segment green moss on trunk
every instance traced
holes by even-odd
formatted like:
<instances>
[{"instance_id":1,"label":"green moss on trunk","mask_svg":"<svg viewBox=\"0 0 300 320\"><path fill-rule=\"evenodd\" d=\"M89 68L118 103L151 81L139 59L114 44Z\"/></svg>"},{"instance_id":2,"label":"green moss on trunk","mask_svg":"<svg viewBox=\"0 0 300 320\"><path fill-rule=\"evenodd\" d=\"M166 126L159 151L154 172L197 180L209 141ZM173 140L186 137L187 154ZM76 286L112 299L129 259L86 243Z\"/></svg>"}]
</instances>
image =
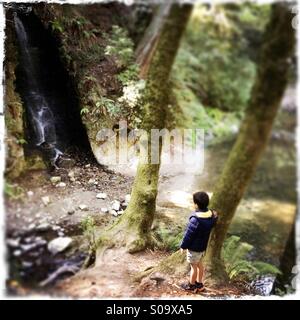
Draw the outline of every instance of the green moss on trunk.
<instances>
[{"instance_id":1,"label":"green moss on trunk","mask_svg":"<svg viewBox=\"0 0 300 320\"><path fill-rule=\"evenodd\" d=\"M211 202L211 206L219 212L219 220L211 235L210 244L207 256L208 268L211 274L211 278L217 281L223 281L226 275L224 266L221 260L221 251L228 229L238 205L244 194L267 143L277 111L279 107L288 79L289 63L294 52L295 38L295 33L291 23L293 16L288 7L283 4L274 4L272 8L271 18L265 33L264 44L262 50L256 79L247 111L241 126L237 140L224 167L223 171L216 185Z\"/></svg>"},{"instance_id":2,"label":"green moss on trunk","mask_svg":"<svg viewBox=\"0 0 300 320\"><path fill-rule=\"evenodd\" d=\"M192 7L189 5L173 5L162 29L158 43L150 65L145 89L143 99L143 121L142 126L149 134L152 128L160 129L164 127L165 119L165 111L168 99L168 81L171 70L180 42L181 37L185 29ZM148 245L152 243L150 229L154 218L160 166L159 164L145 164L140 161L137 171L132 190L130 203L124 214L116 224L109 232L114 235L122 233L124 241L128 248L129 252L134 252L142 250ZM148 158L149 160L151 151L149 147Z\"/></svg>"}]
</instances>

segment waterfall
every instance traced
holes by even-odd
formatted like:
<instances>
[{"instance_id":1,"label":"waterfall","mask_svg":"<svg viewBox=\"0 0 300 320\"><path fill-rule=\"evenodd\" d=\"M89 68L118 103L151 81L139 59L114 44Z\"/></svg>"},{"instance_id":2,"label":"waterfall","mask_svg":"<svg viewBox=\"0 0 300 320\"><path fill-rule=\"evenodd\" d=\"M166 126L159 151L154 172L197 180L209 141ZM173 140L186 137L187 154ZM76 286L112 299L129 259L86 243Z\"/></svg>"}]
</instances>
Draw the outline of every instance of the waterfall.
<instances>
[{"instance_id":1,"label":"waterfall","mask_svg":"<svg viewBox=\"0 0 300 320\"><path fill-rule=\"evenodd\" d=\"M33 144L44 153L52 165L56 166L57 161L62 154L57 145L58 141L56 126L57 119L55 117L51 109L51 102L47 101L47 97L44 92L43 87L39 82L41 75L40 69L44 66L39 66L39 59L37 49L30 45L29 37L22 21L15 12L14 19L15 28L20 49L20 57L24 73L26 92L24 97L29 123L33 133Z\"/></svg>"}]
</instances>

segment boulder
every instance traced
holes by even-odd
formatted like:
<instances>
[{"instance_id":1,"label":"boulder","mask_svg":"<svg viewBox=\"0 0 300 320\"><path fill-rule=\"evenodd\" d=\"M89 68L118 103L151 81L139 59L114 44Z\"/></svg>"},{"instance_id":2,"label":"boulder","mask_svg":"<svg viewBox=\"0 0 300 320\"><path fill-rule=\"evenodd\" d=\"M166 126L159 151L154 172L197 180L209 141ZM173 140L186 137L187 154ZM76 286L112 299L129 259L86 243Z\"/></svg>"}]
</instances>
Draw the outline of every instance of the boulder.
<instances>
[{"instance_id":1,"label":"boulder","mask_svg":"<svg viewBox=\"0 0 300 320\"><path fill-rule=\"evenodd\" d=\"M52 254L56 254L62 252L68 248L71 244L73 240L69 237L59 237L52 240L48 243L48 249Z\"/></svg>"}]
</instances>

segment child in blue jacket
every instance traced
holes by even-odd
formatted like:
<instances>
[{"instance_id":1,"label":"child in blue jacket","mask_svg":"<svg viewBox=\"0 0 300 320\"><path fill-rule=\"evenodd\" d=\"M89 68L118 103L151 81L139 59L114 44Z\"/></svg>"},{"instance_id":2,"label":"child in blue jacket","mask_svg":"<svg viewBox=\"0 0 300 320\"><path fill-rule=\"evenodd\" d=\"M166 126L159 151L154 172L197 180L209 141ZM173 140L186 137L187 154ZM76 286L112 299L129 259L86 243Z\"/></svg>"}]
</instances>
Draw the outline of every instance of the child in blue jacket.
<instances>
[{"instance_id":1,"label":"child in blue jacket","mask_svg":"<svg viewBox=\"0 0 300 320\"><path fill-rule=\"evenodd\" d=\"M193 194L193 199L196 209L189 218L189 222L185 232L184 237L180 246L181 251L187 249L187 260L191 267L189 283L182 285L183 289L196 292L204 290L203 281L202 282L204 270L202 262L202 258L204 257L209 239L210 233L217 220L217 213L213 210L208 210L209 200L209 196L204 192L197 192Z\"/></svg>"}]
</instances>

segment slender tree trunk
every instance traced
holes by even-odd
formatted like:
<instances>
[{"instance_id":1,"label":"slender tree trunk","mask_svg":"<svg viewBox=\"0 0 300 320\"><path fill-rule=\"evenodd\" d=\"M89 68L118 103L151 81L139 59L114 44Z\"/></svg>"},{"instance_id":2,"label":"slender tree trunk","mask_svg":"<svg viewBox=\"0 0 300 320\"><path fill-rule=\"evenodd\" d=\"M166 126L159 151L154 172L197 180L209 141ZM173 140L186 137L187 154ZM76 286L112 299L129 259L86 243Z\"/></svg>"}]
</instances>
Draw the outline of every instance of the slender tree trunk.
<instances>
[{"instance_id":1,"label":"slender tree trunk","mask_svg":"<svg viewBox=\"0 0 300 320\"><path fill-rule=\"evenodd\" d=\"M165 2L160 4L152 20L145 33L136 50L136 61L139 66L140 70L140 77L145 79L148 72L150 64L158 42L162 28L169 13L170 12L171 4L170 2Z\"/></svg>"},{"instance_id":2,"label":"slender tree trunk","mask_svg":"<svg viewBox=\"0 0 300 320\"><path fill-rule=\"evenodd\" d=\"M221 252L223 243L226 237L227 232L237 207L245 192L245 190L253 175L261 155L267 144L274 120L287 84L289 67L294 50L295 40L295 31L292 26L292 20L293 16L288 6L282 3L277 3L272 6L271 18L266 30L255 84L252 90L251 98L235 144L226 162L222 173L216 185L214 193L211 201L211 207L215 208L219 213L219 220L211 235L208 253L207 254L207 266L210 274L210 278L213 282L224 281L226 274L224 265L221 259Z\"/></svg>"},{"instance_id":3,"label":"slender tree trunk","mask_svg":"<svg viewBox=\"0 0 300 320\"><path fill-rule=\"evenodd\" d=\"M274 282L272 292L274 294L276 294L276 289L280 289L281 291L286 293L286 285L290 286L291 285L292 271L293 267L296 265L297 261L296 252L297 252L296 243L296 234L295 225L296 221L295 221L292 226L290 231L289 236L287 241L282 255L280 258L280 264L279 268L282 273L277 276Z\"/></svg>"},{"instance_id":4,"label":"slender tree trunk","mask_svg":"<svg viewBox=\"0 0 300 320\"><path fill-rule=\"evenodd\" d=\"M168 85L168 80L175 57L180 44L181 37L183 33L192 9L192 5L180 5L176 4L171 7L170 12L164 23L156 48L152 58L149 70L143 100L144 107L142 128L149 134L152 128L160 129L164 127L165 119L165 109L167 105L169 88ZM106 234L106 239L102 237L101 241L122 245L126 245L129 252L131 253L142 250L151 242L150 230L153 220L156 207L156 201L160 164L145 164L140 160L132 189L130 202L124 213L114 226ZM151 150L149 149L148 155L150 159Z\"/></svg>"}]
</instances>

